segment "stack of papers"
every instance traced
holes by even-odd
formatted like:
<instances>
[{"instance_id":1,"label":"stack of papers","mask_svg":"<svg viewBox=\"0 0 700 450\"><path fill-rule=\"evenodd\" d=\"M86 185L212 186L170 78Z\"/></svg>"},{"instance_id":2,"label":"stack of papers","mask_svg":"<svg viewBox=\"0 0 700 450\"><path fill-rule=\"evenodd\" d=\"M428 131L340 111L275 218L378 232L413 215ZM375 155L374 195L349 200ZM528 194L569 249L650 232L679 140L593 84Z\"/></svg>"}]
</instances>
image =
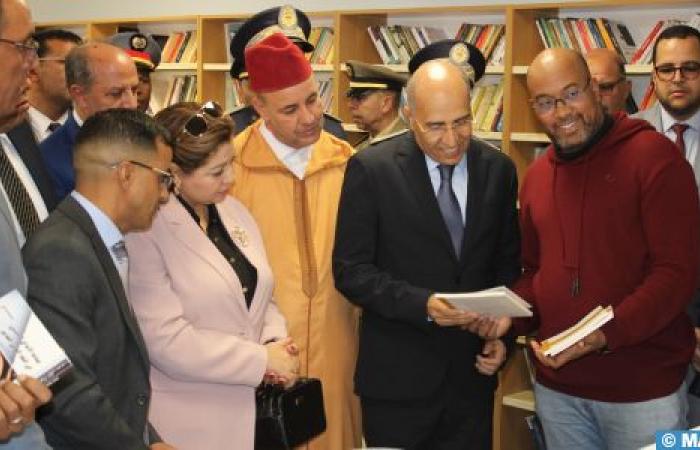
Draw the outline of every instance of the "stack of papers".
<instances>
[{"instance_id":1,"label":"stack of papers","mask_svg":"<svg viewBox=\"0 0 700 450\"><path fill-rule=\"evenodd\" d=\"M532 317L531 305L526 302L520 297L512 291L504 286L500 286L495 288L475 292L465 293L436 293L435 296L443 300L451 306L461 310L468 311L495 318L500 317Z\"/></svg>"},{"instance_id":2,"label":"stack of papers","mask_svg":"<svg viewBox=\"0 0 700 450\"><path fill-rule=\"evenodd\" d=\"M54 339L34 313L20 293L15 290L0 298L0 351L3 357L1 370L3 378L13 378L18 375L27 375L38 379L48 386L55 382L73 366L63 350Z\"/></svg>"},{"instance_id":3,"label":"stack of papers","mask_svg":"<svg viewBox=\"0 0 700 450\"><path fill-rule=\"evenodd\" d=\"M551 357L555 356L575 344L594 331L598 329L614 317L612 306L603 307L599 306L594 309L577 323L571 327L556 335L539 343L544 354Z\"/></svg>"}]
</instances>

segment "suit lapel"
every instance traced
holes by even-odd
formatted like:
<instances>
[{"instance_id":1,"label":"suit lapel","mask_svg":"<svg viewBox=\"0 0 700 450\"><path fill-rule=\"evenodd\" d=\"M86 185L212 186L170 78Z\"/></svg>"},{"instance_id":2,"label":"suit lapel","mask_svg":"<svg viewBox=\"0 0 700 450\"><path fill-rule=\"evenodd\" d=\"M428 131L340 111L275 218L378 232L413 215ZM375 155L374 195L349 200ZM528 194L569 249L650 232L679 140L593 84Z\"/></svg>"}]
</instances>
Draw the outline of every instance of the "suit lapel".
<instances>
[{"instance_id":1,"label":"suit lapel","mask_svg":"<svg viewBox=\"0 0 700 450\"><path fill-rule=\"evenodd\" d=\"M206 263L224 280L231 291L242 293L242 287L232 267L210 240L206 234L200 229L187 211L174 196L171 196L169 202L161 208L161 212L164 216L174 236L181 244ZM219 214L227 229L231 233L230 221L226 221L223 214ZM248 310L244 300L239 302L239 307L247 314ZM243 298L241 294L236 296Z\"/></svg>"},{"instance_id":2,"label":"suit lapel","mask_svg":"<svg viewBox=\"0 0 700 450\"><path fill-rule=\"evenodd\" d=\"M103 269L123 318L123 319L133 336L146 367L150 365L147 351L139 328L127 299L125 289L117 269L108 250L104 244L95 226L87 212L83 209L81 205L69 195L57 208L77 224L90 240L95 252L95 254Z\"/></svg>"},{"instance_id":3,"label":"suit lapel","mask_svg":"<svg viewBox=\"0 0 700 450\"><path fill-rule=\"evenodd\" d=\"M425 220L426 228L435 234L450 251L456 262L457 259L448 230L439 208L436 197L428 172L424 154L415 141L412 133L407 133L400 138L404 140L403 150L397 154L397 163L403 172L406 184L414 193L419 205L419 210L423 212L422 216Z\"/></svg>"},{"instance_id":4,"label":"suit lapel","mask_svg":"<svg viewBox=\"0 0 700 450\"><path fill-rule=\"evenodd\" d=\"M468 186L467 190L466 217L465 232L461 255L462 255L461 261L463 265L469 259L465 257L469 254L475 238L483 200L485 183L488 179L488 167L484 162L481 156L482 149L479 143L472 138L467 153Z\"/></svg>"},{"instance_id":5,"label":"suit lapel","mask_svg":"<svg viewBox=\"0 0 700 450\"><path fill-rule=\"evenodd\" d=\"M41 158L39 148L29 123L25 120L13 129L8 132L7 134L28 170L38 189L48 211L52 211L56 207L57 203L56 194L48 173Z\"/></svg>"}]
</instances>

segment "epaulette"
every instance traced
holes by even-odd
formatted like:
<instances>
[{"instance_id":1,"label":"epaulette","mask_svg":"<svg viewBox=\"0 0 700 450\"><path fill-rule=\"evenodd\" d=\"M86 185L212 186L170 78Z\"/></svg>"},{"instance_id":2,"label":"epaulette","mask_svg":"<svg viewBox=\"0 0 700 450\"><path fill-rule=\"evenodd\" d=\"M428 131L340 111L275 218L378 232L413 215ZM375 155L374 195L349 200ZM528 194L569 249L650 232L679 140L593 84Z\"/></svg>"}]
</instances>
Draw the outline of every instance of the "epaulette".
<instances>
[{"instance_id":1,"label":"epaulette","mask_svg":"<svg viewBox=\"0 0 700 450\"><path fill-rule=\"evenodd\" d=\"M331 114L326 112L324 115L326 118L336 122L342 124L342 121L338 118L335 116Z\"/></svg>"},{"instance_id":2,"label":"epaulette","mask_svg":"<svg viewBox=\"0 0 700 450\"><path fill-rule=\"evenodd\" d=\"M403 129L396 132L392 133L382 136L374 138L370 143L370 145L373 145L398 136L402 135L410 130L406 129Z\"/></svg>"}]
</instances>

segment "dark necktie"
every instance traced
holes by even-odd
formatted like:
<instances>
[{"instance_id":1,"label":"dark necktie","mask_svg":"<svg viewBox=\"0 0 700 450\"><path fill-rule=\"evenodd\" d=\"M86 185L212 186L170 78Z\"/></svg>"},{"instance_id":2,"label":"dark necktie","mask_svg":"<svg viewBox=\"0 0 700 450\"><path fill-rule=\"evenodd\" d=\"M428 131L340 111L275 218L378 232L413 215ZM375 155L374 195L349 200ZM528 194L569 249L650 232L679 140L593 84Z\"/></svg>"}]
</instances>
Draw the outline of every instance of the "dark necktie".
<instances>
[{"instance_id":1,"label":"dark necktie","mask_svg":"<svg viewBox=\"0 0 700 450\"><path fill-rule=\"evenodd\" d=\"M689 127L689 125L682 123L676 123L671 126L671 129L675 132L676 136L675 143L685 157L686 151L684 139L684 133Z\"/></svg>"},{"instance_id":2,"label":"dark necktie","mask_svg":"<svg viewBox=\"0 0 700 450\"><path fill-rule=\"evenodd\" d=\"M40 222L37 212L29 194L21 180L15 171L5 152L4 148L0 144L0 181L7 195L25 237L26 240L36 228Z\"/></svg>"},{"instance_id":3,"label":"dark necktie","mask_svg":"<svg viewBox=\"0 0 700 450\"><path fill-rule=\"evenodd\" d=\"M438 204L451 238L456 255L460 256L464 232L464 226L461 211L455 194L452 188L452 176L455 166L447 165L439 165L438 168L440 173L441 181L437 195Z\"/></svg>"},{"instance_id":4,"label":"dark necktie","mask_svg":"<svg viewBox=\"0 0 700 450\"><path fill-rule=\"evenodd\" d=\"M60 127L62 125L58 122L51 122L48 126L48 131L51 133L53 133L56 129Z\"/></svg>"}]
</instances>

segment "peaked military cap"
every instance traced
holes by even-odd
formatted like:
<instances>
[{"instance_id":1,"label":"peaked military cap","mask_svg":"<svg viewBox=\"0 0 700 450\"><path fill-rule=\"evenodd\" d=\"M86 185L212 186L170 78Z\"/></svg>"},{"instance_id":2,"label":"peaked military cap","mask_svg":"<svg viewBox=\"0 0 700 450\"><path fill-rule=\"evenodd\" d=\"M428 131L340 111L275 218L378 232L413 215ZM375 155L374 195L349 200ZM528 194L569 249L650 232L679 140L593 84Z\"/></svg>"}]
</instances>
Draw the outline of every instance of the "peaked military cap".
<instances>
[{"instance_id":1,"label":"peaked military cap","mask_svg":"<svg viewBox=\"0 0 700 450\"><path fill-rule=\"evenodd\" d=\"M308 18L303 12L288 5L270 8L256 14L244 22L231 41L229 50L232 57L232 62L230 73L233 78L243 78L247 76L244 57L245 49L261 41L272 34L279 32L283 34L299 47L305 53L313 51L315 47L307 41L311 30L311 25Z\"/></svg>"},{"instance_id":2,"label":"peaked military cap","mask_svg":"<svg viewBox=\"0 0 700 450\"><path fill-rule=\"evenodd\" d=\"M408 66L409 72L412 74L425 62L436 59L446 58L464 70L465 74L472 84L476 83L485 74L486 62L484 56L478 48L472 45L459 40L451 39L445 39L430 44L418 51L410 60Z\"/></svg>"},{"instance_id":3,"label":"peaked military cap","mask_svg":"<svg viewBox=\"0 0 700 450\"><path fill-rule=\"evenodd\" d=\"M128 54L136 64L138 68L144 68L149 70L153 70L159 65L161 58L161 49L157 42L152 37L136 32L124 32L113 35L108 41L109 43L122 49Z\"/></svg>"},{"instance_id":4,"label":"peaked military cap","mask_svg":"<svg viewBox=\"0 0 700 450\"><path fill-rule=\"evenodd\" d=\"M375 65L353 60L346 61L347 73L350 80L347 96L351 97L367 90L390 90L400 92L406 83L408 78L407 74L399 73L385 67L379 65Z\"/></svg>"}]
</instances>

